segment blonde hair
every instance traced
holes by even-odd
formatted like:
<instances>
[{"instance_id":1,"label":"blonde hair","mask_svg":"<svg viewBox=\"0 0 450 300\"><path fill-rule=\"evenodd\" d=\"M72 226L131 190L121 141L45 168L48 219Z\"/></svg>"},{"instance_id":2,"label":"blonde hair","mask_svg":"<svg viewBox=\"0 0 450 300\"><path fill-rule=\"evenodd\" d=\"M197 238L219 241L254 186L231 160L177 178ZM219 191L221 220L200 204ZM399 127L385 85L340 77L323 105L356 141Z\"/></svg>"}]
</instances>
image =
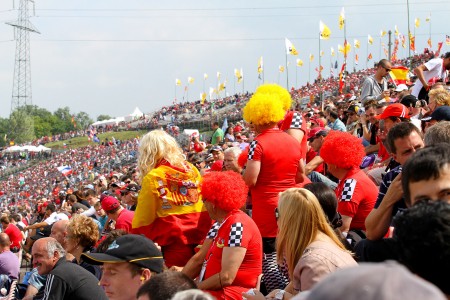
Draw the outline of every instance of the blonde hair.
<instances>
[{"instance_id":1,"label":"blonde hair","mask_svg":"<svg viewBox=\"0 0 450 300\"><path fill-rule=\"evenodd\" d=\"M433 89L428 94L430 98L432 97L436 104L437 105L442 106L447 105L445 106L450 106L450 92L444 89Z\"/></svg>"},{"instance_id":2,"label":"blonde hair","mask_svg":"<svg viewBox=\"0 0 450 300\"><path fill-rule=\"evenodd\" d=\"M139 148L139 153L138 166L140 179L144 178L146 174L156 167L156 165L164 159L173 166L186 169L185 158L181 149L175 139L164 131L160 130L153 130L142 137Z\"/></svg>"},{"instance_id":3,"label":"blonde hair","mask_svg":"<svg viewBox=\"0 0 450 300\"><path fill-rule=\"evenodd\" d=\"M89 247L93 247L99 239L99 229L98 225L94 222L92 218L82 215L74 215L70 220L67 226L67 230L68 234L73 236L73 238L78 240L79 244L84 248Z\"/></svg>"},{"instance_id":4,"label":"blonde hair","mask_svg":"<svg viewBox=\"0 0 450 300\"><path fill-rule=\"evenodd\" d=\"M319 231L327 236L342 250L346 249L329 224L321 206L314 194L307 190L302 188L290 188L280 194L278 207L279 215L279 232L276 240L277 256L278 263L282 263L285 258L289 272L290 278L293 278L293 272L304 251L316 238Z\"/></svg>"}]
</instances>

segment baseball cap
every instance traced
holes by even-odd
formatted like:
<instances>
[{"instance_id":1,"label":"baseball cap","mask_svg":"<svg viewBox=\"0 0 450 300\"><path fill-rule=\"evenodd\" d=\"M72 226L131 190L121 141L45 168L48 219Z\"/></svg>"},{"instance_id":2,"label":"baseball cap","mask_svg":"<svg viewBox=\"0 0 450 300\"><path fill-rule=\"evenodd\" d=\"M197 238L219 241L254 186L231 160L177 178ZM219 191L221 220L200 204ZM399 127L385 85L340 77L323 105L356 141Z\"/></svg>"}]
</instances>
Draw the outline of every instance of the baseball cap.
<instances>
[{"instance_id":1,"label":"baseball cap","mask_svg":"<svg viewBox=\"0 0 450 300\"><path fill-rule=\"evenodd\" d=\"M140 188L139 185L132 183L128 184L123 190L123 191L138 192L139 192Z\"/></svg>"},{"instance_id":2,"label":"baseball cap","mask_svg":"<svg viewBox=\"0 0 450 300\"><path fill-rule=\"evenodd\" d=\"M325 127L324 121L322 119L318 118L312 118L310 119L311 123L313 123L319 126L320 127Z\"/></svg>"},{"instance_id":3,"label":"baseball cap","mask_svg":"<svg viewBox=\"0 0 450 300\"><path fill-rule=\"evenodd\" d=\"M356 267L344 268L332 273L317 284L308 292L294 299L309 300L339 300L337 299L356 300L362 299L369 300L419 299L438 300L446 299L440 290L432 284L411 273L403 266L393 261L381 263L363 263Z\"/></svg>"},{"instance_id":4,"label":"baseball cap","mask_svg":"<svg viewBox=\"0 0 450 300\"><path fill-rule=\"evenodd\" d=\"M400 84L396 87L395 92L399 92L403 91L408 90L408 86L405 84Z\"/></svg>"},{"instance_id":5,"label":"baseball cap","mask_svg":"<svg viewBox=\"0 0 450 300\"><path fill-rule=\"evenodd\" d=\"M92 184L87 184L89 185L86 185L85 184L84 189L92 189L93 191L94 187Z\"/></svg>"},{"instance_id":6,"label":"baseball cap","mask_svg":"<svg viewBox=\"0 0 450 300\"><path fill-rule=\"evenodd\" d=\"M321 135L326 137L327 131L324 127L317 127L312 129L311 129L308 135L308 140L309 140L316 137L317 136Z\"/></svg>"},{"instance_id":7,"label":"baseball cap","mask_svg":"<svg viewBox=\"0 0 450 300\"><path fill-rule=\"evenodd\" d=\"M432 120L441 121L450 121L450 106L441 106L439 107L438 107L433 111L429 117L421 119L423 121L427 122Z\"/></svg>"},{"instance_id":8,"label":"baseball cap","mask_svg":"<svg viewBox=\"0 0 450 300\"><path fill-rule=\"evenodd\" d=\"M407 95L401 99L400 103L406 106L407 107L416 107L416 102L419 100L413 95Z\"/></svg>"},{"instance_id":9,"label":"baseball cap","mask_svg":"<svg viewBox=\"0 0 450 300\"><path fill-rule=\"evenodd\" d=\"M353 113L357 114L360 108L358 107L360 106L354 105L350 105L347 110L349 112L353 112Z\"/></svg>"},{"instance_id":10,"label":"baseball cap","mask_svg":"<svg viewBox=\"0 0 450 300\"><path fill-rule=\"evenodd\" d=\"M157 273L162 273L164 261L161 251L156 246L153 241L141 235L129 234L117 238L117 239L111 243L105 253L83 253L82 256L83 260L90 264L97 265L105 263L119 263L128 262L150 270Z\"/></svg>"},{"instance_id":11,"label":"baseball cap","mask_svg":"<svg viewBox=\"0 0 450 300\"><path fill-rule=\"evenodd\" d=\"M222 147L215 145L217 146L213 146L210 151L211 152L215 151L219 151L222 152L223 151Z\"/></svg>"},{"instance_id":12,"label":"baseball cap","mask_svg":"<svg viewBox=\"0 0 450 300\"><path fill-rule=\"evenodd\" d=\"M375 116L375 118L380 120L382 119L386 119L390 117L394 117L409 118L408 111L408 110L403 104L399 103L395 103L386 107L386 108L381 115Z\"/></svg>"},{"instance_id":13,"label":"baseball cap","mask_svg":"<svg viewBox=\"0 0 450 300\"><path fill-rule=\"evenodd\" d=\"M101 205L105 212L114 210L115 209L119 207L120 205L119 201L115 198L111 196L105 196L101 201Z\"/></svg>"}]
</instances>

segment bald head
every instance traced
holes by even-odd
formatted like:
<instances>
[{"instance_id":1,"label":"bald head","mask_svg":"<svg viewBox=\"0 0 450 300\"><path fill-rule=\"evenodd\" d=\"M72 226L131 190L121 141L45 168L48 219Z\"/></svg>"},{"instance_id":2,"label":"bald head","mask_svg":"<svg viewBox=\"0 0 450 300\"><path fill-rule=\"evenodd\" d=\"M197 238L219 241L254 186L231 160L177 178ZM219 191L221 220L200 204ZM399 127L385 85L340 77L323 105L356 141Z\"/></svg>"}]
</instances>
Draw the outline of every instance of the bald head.
<instances>
[{"instance_id":1,"label":"bald head","mask_svg":"<svg viewBox=\"0 0 450 300\"><path fill-rule=\"evenodd\" d=\"M64 248L65 246L65 238L67 234L67 226L69 222L69 220L59 220L53 224L50 237L51 237L57 240Z\"/></svg>"},{"instance_id":2,"label":"bald head","mask_svg":"<svg viewBox=\"0 0 450 300\"><path fill-rule=\"evenodd\" d=\"M51 237L43 238L36 241L33 246L32 251L33 260L37 268L39 275L44 275L49 273L54 267L59 259L65 256L65 252L61 244L57 242L57 240Z\"/></svg>"},{"instance_id":3,"label":"bald head","mask_svg":"<svg viewBox=\"0 0 450 300\"><path fill-rule=\"evenodd\" d=\"M0 247L3 248L8 248L8 250L11 244L9 236L5 233L0 233Z\"/></svg>"}]
</instances>

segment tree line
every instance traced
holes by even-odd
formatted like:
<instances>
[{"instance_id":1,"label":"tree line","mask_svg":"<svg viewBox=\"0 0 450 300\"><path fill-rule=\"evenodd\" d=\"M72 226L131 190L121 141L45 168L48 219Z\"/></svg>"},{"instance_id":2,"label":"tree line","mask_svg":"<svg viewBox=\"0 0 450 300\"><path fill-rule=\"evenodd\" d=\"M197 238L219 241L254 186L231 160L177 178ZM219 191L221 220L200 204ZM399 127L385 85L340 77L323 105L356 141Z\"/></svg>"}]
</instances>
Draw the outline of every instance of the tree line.
<instances>
[{"instance_id":1,"label":"tree line","mask_svg":"<svg viewBox=\"0 0 450 300\"><path fill-rule=\"evenodd\" d=\"M13 143L18 144L32 141L38 138L60 134L76 130L82 130L87 129L89 125L94 122L86 112L81 112L75 113L71 112L69 107L59 108L53 113L44 108L41 108L35 105L27 105L16 110L11 114L9 118L0 118L0 146L7 146ZM97 120L109 119L111 117L107 115L100 115Z\"/></svg>"}]
</instances>

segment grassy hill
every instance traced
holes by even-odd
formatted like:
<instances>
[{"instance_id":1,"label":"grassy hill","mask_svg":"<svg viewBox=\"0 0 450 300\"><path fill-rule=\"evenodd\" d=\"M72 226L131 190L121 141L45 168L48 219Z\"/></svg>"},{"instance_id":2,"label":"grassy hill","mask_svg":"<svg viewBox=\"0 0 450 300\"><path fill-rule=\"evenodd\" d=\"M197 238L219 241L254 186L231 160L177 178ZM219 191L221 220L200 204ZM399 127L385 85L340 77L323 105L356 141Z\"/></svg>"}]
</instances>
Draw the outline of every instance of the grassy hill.
<instances>
[{"instance_id":1,"label":"grassy hill","mask_svg":"<svg viewBox=\"0 0 450 300\"><path fill-rule=\"evenodd\" d=\"M94 145L93 141L88 141L88 137L76 137L71 139L62 141L51 142L46 144L45 146L56 150L60 149L64 149L64 144L66 144L68 148L78 148L90 145ZM129 131L113 132L109 132L101 134L97 134L101 142L105 141L107 137L109 140L113 137L120 140L128 140L139 136L143 136L148 131L144 130L139 131Z\"/></svg>"}]
</instances>

